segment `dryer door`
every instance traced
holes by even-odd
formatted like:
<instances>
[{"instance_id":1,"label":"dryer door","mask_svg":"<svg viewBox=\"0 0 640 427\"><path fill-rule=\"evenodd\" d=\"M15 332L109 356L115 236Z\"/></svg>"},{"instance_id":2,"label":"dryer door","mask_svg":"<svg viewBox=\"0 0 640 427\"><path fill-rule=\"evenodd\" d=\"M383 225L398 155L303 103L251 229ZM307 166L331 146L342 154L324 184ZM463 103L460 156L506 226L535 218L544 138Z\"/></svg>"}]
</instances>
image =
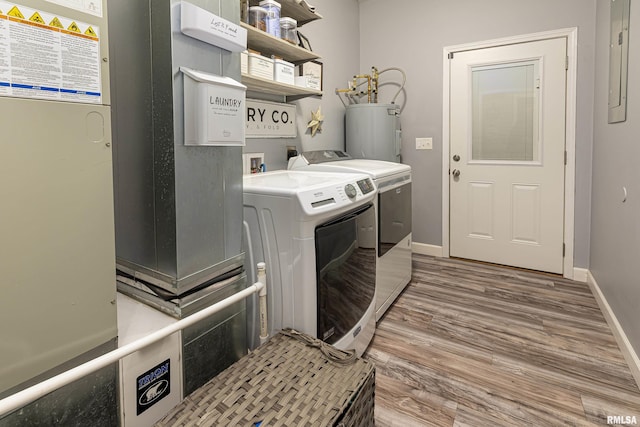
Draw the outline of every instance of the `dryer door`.
<instances>
[{"instance_id":1,"label":"dryer door","mask_svg":"<svg viewBox=\"0 0 640 427\"><path fill-rule=\"evenodd\" d=\"M375 279L376 261L375 240L367 237L371 230L375 230L375 211L372 204L363 208L330 222L317 227L315 232L316 250L317 297L318 305L317 311L318 323L317 337L330 344L335 343L356 326L372 303L375 295Z\"/></svg>"}]
</instances>

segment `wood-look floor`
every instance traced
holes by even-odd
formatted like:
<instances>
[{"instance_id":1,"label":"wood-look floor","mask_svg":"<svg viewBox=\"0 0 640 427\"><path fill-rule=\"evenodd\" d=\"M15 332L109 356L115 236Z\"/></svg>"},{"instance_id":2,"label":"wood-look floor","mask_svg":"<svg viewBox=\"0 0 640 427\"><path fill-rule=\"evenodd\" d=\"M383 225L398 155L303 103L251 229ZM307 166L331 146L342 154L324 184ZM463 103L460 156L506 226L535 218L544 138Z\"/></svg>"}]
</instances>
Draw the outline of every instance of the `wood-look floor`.
<instances>
[{"instance_id":1,"label":"wood-look floor","mask_svg":"<svg viewBox=\"0 0 640 427\"><path fill-rule=\"evenodd\" d=\"M608 326L587 284L567 280L558 276L459 260L414 255L412 281L378 324L376 334L364 357L376 363L376 426L500 426L607 425L607 416L635 416L640 426L640 392Z\"/></svg>"}]
</instances>

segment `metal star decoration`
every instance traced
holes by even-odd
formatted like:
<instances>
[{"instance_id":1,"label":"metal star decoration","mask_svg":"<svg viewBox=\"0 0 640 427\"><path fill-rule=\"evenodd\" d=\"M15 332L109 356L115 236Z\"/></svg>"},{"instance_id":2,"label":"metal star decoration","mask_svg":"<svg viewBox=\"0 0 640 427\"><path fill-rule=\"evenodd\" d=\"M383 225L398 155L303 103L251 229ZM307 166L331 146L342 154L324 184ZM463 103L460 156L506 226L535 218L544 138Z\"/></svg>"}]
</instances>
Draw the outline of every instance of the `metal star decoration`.
<instances>
[{"instance_id":1,"label":"metal star decoration","mask_svg":"<svg viewBox=\"0 0 640 427\"><path fill-rule=\"evenodd\" d=\"M311 128L311 136L315 136L316 132L321 131L321 127L324 117L321 112L321 107L319 106L316 112L312 111L311 114L312 117L307 126L307 128Z\"/></svg>"}]
</instances>

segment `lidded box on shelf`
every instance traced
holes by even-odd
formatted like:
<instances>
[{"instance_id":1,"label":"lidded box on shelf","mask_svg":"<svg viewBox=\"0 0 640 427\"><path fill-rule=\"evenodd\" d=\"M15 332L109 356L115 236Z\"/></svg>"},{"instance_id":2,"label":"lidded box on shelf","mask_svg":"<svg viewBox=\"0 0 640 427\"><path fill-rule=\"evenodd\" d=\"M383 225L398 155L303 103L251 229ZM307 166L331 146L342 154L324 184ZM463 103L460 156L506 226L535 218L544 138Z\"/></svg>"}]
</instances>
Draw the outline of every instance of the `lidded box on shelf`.
<instances>
[{"instance_id":1,"label":"lidded box on shelf","mask_svg":"<svg viewBox=\"0 0 640 427\"><path fill-rule=\"evenodd\" d=\"M317 77L310 75L306 75L302 76L295 76L295 85L301 87L316 90L321 90L321 85L320 81Z\"/></svg>"},{"instance_id":2,"label":"lidded box on shelf","mask_svg":"<svg viewBox=\"0 0 640 427\"><path fill-rule=\"evenodd\" d=\"M296 85L302 86L316 90L322 90L322 78L323 66L321 62L312 60L301 64L297 68L296 75L305 78L300 78L296 77Z\"/></svg>"},{"instance_id":3,"label":"lidded box on shelf","mask_svg":"<svg viewBox=\"0 0 640 427\"><path fill-rule=\"evenodd\" d=\"M269 80L274 80L274 60L261 55L257 53L249 52L248 55L248 73L256 77L257 77Z\"/></svg>"},{"instance_id":4,"label":"lidded box on shelf","mask_svg":"<svg viewBox=\"0 0 640 427\"><path fill-rule=\"evenodd\" d=\"M295 84L294 66L293 64L282 59L274 59L274 80L278 82L293 85Z\"/></svg>"},{"instance_id":5,"label":"lidded box on shelf","mask_svg":"<svg viewBox=\"0 0 640 427\"><path fill-rule=\"evenodd\" d=\"M246 74L248 74L248 51L246 50L242 52L241 53L241 73Z\"/></svg>"}]
</instances>

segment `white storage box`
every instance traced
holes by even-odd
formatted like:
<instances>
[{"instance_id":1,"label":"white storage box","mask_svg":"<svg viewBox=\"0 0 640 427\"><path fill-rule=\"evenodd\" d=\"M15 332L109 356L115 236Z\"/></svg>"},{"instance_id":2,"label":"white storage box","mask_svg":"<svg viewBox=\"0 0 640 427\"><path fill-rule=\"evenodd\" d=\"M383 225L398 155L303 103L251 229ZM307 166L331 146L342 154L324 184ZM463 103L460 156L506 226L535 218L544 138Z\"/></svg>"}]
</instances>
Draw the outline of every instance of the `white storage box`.
<instances>
[{"instance_id":1,"label":"white storage box","mask_svg":"<svg viewBox=\"0 0 640 427\"><path fill-rule=\"evenodd\" d=\"M218 47L234 52L239 52L246 49L247 43L247 30L237 25L206 10L185 1L182 1L180 5L180 24L181 32L186 35Z\"/></svg>"},{"instance_id":2,"label":"white storage box","mask_svg":"<svg viewBox=\"0 0 640 427\"><path fill-rule=\"evenodd\" d=\"M319 90L323 90L322 83L322 78L323 64L318 61L311 60L311 61L306 62L299 65L296 74L298 76L311 76L316 78L319 82Z\"/></svg>"},{"instance_id":3,"label":"white storage box","mask_svg":"<svg viewBox=\"0 0 640 427\"><path fill-rule=\"evenodd\" d=\"M183 74L184 88L184 145L213 146L245 146L245 100L246 86L228 77L223 77L184 67L179 68Z\"/></svg>"},{"instance_id":4,"label":"white storage box","mask_svg":"<svg viewBox=\"0 0 640 427\"><path fill-rule=\"evenodd\" d=\"M274 77L275 81L291 85L295 85L294 66L292 63L279 59L274 59Z\"/></svg>"},{"instance_id":5,"label":"white storage box","mask_svg":"<svg viewBox=\"0 0 640 427\"><path fill-rule=\"evenodd\" d=\"M320 80L316 77L307 75L303 76L295 76L295 85L297 86L315 90L321 90Z\"/></svg>"},{"instance_id":6,"label":"white storage box","mask_svg":"<svg viewBox=\"0 0 640 427\"><path fill-rule=\"evenodd\" d=\"M244 50L246 51L241 52L241 73L248 74L248 51Z\"/></svg>"},{"instance_id":7,"label":"white storage box","mask_svg":"<svg viewBox=\"0 0 640 427\"><path fill-rule=\"evenodd\" d=\"M259 77L264 79L273 80L274 76L274 60L255 53L248 53L248 73L256 77Z\"/></svg>"}]
</instances>

